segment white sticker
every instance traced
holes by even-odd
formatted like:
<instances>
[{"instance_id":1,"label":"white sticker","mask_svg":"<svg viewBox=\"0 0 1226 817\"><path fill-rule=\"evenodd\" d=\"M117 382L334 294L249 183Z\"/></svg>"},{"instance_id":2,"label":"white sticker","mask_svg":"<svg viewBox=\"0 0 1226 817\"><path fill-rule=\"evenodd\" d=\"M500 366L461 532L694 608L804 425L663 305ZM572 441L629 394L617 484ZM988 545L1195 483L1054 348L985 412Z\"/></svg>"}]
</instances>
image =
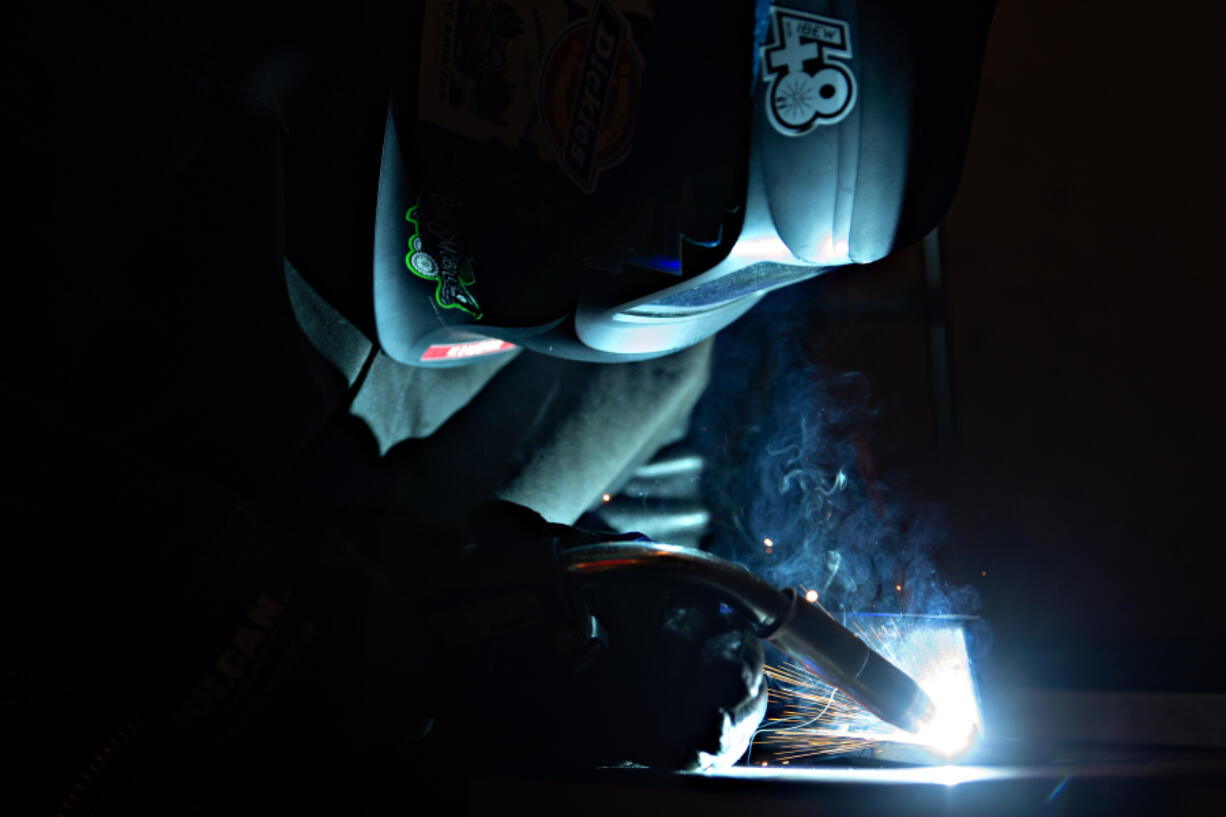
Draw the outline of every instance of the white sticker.
<instances>
[{"instance_id":1,"label":"white sticker","mask_svg":"<svg viewBox=\"0 0 1226 817\"><path fill-rule=\"evenodd\" d=\"M762 80L767 84L767 117L778 132L790 136L805 135L821 125L833 125L845 118L854 107L857 97L857 87L854 74L840 59L851 59L852 53L850 26L843 21L776 6L771 6L771 41L761 47Z\"/></svg>"}]
</instances>

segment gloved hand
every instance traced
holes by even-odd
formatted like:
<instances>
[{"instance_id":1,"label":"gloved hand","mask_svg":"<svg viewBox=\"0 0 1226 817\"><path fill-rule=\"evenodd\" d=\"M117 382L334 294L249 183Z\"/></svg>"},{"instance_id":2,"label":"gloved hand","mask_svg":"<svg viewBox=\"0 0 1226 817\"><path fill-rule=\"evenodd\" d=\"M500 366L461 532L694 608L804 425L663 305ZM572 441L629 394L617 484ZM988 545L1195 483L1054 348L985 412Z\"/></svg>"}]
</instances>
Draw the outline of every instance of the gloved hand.
<instances>
[{"instance_id":1,"label":"gloved hand","mask_svg":"<svg viewBox=\"0 0 1226 817\"><path fill-rule=\"evenodd\" d=\"M550 607L550 622L530 638L523 634L490 638L452 650L449 666L466 666L454 691L470 721L460 730L466 743L476 740L507 761L533 765L589 767L630 763L671 770L733 764L744 752L767 707L762 645L744 619L720 604L719 596L702 588L674 582L603 581L597 586L581 586L555 572L549 579L560 596L550 603L551 589L539 588L540 607ZM543 553L622 537L548 523L531 510L508 503L493 503L478 510L470 524L475 543L473 566L506 558L507 563L545 562ZM593 615L604 631L602 641L581 643ZM469 609L509 610L515 606L484 601L472 604ZM495 707L482 710L471 705L482 692ZM514 593L491 596L512 600Z\"/></svg>"},{"instance_id":2,"label":"gloved hand","mask_svg":"<svg viewBox=\"0 0 1226 817\"><path fill-rule=\"evenodd\" d=\"M763 644L740 617L723 614L717 596L689 586L630 583L601 587L591 606L610 623L610 649L600 699L607 701L602 724L609 757L666 769L691 769L731 765L743 755L767 708L767 686L762 676Z\"/></svg>"}]
</instances>

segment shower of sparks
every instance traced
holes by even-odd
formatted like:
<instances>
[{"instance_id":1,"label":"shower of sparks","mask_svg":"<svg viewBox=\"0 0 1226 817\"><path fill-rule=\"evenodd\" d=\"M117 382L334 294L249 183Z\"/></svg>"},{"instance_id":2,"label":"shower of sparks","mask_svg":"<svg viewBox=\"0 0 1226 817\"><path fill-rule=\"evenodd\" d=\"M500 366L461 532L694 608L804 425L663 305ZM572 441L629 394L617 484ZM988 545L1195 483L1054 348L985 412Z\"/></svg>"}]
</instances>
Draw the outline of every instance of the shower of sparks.
<instances>
[{"instance_id":1,"label":"shower of sparks","mask_svg":"<svg viewBox=\"0 0 1226 817\"><path fill-rule=\"evenodd\" d=\"M813 756L850 754L885 744L916 745L947 759L968 751L980 728L980 719L962 625L958 621L901 616L856 616L850 624L862 640L915 679L935 703L937 714L934 721L915 735L881 721L842 692L820 680L801 665L791 662L766 667L766 674L775 682L768 692L778 714L767 721L756 737L756 745L770 747L776 759L789 760Z\"/></svg>"}]
</instances>

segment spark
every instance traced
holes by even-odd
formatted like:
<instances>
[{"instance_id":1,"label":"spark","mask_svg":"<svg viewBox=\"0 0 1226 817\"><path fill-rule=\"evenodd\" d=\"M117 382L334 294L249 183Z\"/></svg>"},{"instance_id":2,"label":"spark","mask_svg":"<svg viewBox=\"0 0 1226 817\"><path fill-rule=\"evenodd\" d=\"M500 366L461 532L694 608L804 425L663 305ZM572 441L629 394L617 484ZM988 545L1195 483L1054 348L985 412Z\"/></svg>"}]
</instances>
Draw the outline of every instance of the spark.
<instances>
[{"instance_id":1,"label":"spark","mask_svg":"<svg viewBox=\"0 0 1226 817\"><path fill-rule=\"evenodd\" d=\"M602 496L602 501L606 503L610 502L612 498L610 494L605 492Z\"/></svg>"},{"instance_id":2,"label":"spark","mask_svg":"<svg viewBox=\"0 0 1226 817\"><path fill-rule=\"evenodd\" d=\"M817 591L811 589L806 592L805 595L806 600L811 603L815 603L818 601L819 595Z\"/></svg>"},{"instance_id":3,"label":"spark","mask_svg":"<svg viewBox=\"0 0 1226 817\"><path fill-rule=\"evenodd\" d=\"M772 708L775 713L759 732L754 743L770 747L775 758L784 760L853 753L888 744L903 744L922 748L945 759L968 752L980 730L980 719L962 625L956 621L918 617L865 615L854 617L853 627L864 642L914 678L934 702L938 715L916 735L879 720L841 691L823 682L802 665L790 662L766 667L766 673L773 682L769 691Z\"/></svg>"},{"instance_id":4,"label":"spark","mask_svg":"<svg viewBox=\"0 0 1226 817\"><path fill-rule=\"evenodd\" d=\"M772 539L768 537L763 539L763 544L768 548L772 547L774 543Z\"/></svg>"}]
</instances>

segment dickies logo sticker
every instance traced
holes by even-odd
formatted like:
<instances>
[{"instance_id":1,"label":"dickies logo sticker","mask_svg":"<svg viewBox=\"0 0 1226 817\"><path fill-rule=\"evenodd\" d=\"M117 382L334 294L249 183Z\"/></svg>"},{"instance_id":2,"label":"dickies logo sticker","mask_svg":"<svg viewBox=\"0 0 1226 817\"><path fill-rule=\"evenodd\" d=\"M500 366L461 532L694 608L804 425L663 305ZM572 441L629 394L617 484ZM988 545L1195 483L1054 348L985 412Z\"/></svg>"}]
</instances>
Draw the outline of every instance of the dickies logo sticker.
<instances>
[{"instance_id":1,"label":"dickies logo sticker","mask_svg":"<svg viewBox=\"0 0 1226 817\"><path fill-rule=\"evenodd\" d=\"M592 8L590 16L564 32L544 60L539 87L539 109L546 136L558 152L558 161L564 171L577 186L589 193L595 190L599 171L618 164L629 152L641 79L641 68L625 22L609 4L598 0Z\"/></svg>"},{"instance_id":2,"label":"dickies logo sticker","mask_svg":"<svg viewBox=\"0 0 1226 817\"><path fill-rule=\"evenodd\" d=\"M480 143L499 143L515 151L530 151L588 195L597 189L601 175L630 156L644 71L644 58L635 39L651 25L655 0L425 0L417 108L420 120Z\"/></svg>"}]
</instances>

